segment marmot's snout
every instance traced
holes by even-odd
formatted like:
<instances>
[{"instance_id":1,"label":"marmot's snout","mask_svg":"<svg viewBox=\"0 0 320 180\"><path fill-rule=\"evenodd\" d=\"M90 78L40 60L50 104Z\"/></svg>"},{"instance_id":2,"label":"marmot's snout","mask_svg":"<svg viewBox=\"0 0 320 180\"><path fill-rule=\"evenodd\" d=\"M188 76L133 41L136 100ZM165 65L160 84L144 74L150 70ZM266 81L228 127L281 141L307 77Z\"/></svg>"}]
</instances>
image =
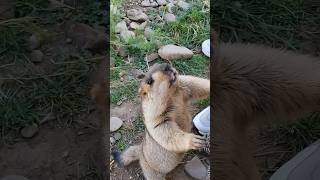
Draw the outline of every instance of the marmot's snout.
<instances>
[{"instance_id":1,"label":"marmot's snout","mask_svg":"<svg viewBox=\"0 0 320 180\"><path fill-rule=\"evenodd\" d=\"M178 74L176 70L176 69L173 68L170 64L164 63L160 65L163 67L161 69L163 73L169 76L170 82L171 84L175 82L177 78L177 74Z\"/></svg>"}]
</instances>

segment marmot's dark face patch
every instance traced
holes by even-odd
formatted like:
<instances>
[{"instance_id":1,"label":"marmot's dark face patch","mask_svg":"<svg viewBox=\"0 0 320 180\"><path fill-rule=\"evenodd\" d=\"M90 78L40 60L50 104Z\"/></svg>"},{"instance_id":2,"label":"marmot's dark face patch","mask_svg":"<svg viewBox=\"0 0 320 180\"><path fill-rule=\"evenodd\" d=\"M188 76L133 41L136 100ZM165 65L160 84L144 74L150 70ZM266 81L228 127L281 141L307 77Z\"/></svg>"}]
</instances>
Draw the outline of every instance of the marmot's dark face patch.
<instances>
[{"instance_id":1,"label":"marmot's dark face patch","mask_svg":"<svg viewBox=\"0 0 320 180\"><path fill-rule=\"evenodd\" d=\"M175 88L176 86L177 75L178 75L177 71L170 65L166 63L162 63L164 64L154 64L147 73L140 86L139 93L142 97L147 95L148 94L153 93L153 95L158 95L155 93L169 93L170 90Z\"/></svg>"}]
</instances>

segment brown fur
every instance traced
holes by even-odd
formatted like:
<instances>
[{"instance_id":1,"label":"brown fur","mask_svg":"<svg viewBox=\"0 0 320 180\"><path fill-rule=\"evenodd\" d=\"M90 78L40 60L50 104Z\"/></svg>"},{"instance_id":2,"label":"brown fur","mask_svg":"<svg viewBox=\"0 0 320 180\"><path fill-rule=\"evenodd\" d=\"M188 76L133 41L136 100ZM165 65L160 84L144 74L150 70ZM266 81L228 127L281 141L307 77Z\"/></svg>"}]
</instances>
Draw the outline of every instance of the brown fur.
<instances>
[{"instance_id":1,"label":"brown fur","mask_svg":"<svg viewBox=\"0 0 320 180\"><path fill-rule=\"evenodd\" d=\"M214 47L215 54L214 59L214 65L212 71L212 78L213 88L212 95L213 105L215 108L212 114L214 143L212 153L214 166L213 171L213 175L216 179L223 180L257 180L261 179L257 169L256 164L249 149L247 134L247 129L254 123L272 123L281 120L293 120L311 113L320 109L320 59L306 55L302 55L287 51L279 50L252 44L236 44L222 43L219 47Z\"/></svg>"},{"instance_id":2,"label":"brown fur","mask_svg":"<svg viewBox=\"0 0 320 180\"><path fill-rule=\"evenodd\" d=\"M210 84L209 80L195 77L178 75L175 69L167 64L155 64L150 70L140 85L139 92L142 102L142 107L146 132L143 142L139 145L131 146L121 155L121 160L125 166L135 160L139 160L141 166L145 177L149 180L161 180L165 179L166 174L173 170L183 158L185 152L189 150L202 148L205 144L204 138L191 133L192 123L192 118L190 109L191 105L191 100L204 98L208 97L210 90Z\"/></svg>"}]
</instances>

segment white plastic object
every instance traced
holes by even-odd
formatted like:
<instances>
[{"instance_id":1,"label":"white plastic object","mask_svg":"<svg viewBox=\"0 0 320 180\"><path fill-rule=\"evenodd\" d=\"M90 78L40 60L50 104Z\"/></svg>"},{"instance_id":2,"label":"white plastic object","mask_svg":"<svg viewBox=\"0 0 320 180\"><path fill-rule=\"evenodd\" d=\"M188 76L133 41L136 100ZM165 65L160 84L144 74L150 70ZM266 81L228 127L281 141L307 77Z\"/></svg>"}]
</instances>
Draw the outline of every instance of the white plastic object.
<instances>
[{"instance_id":1,"label":"white plastic object","mask_svg":"<svg viewBox=\"0 0 320 180\"><path fill-rule=\"evenodd\" d=\"M208 57L210 57L210 39L205 40L202 44L202 52Z\"/></svg>"},{"instance_id":2,"label":"white plastic object","mask_svg":"<svg viewBox=\"0 0 320 180\"><path fill-rule=\"evenodd\" d=\"M198 114L194 117L193 122L195 126L198 130L200 134L204 135L208 135L210 132L210 106L209 106L203 110Z\"/></svg>"}]
</instances>

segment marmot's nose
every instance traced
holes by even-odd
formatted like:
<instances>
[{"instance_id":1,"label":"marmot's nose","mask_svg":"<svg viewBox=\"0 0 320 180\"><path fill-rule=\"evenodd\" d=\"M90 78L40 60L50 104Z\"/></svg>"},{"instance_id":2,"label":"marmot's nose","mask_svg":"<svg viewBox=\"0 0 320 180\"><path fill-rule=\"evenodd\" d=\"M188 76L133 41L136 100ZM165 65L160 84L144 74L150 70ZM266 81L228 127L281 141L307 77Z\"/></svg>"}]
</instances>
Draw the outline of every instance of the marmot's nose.
<instances>
[{"instance_id":1,"label":"marmot's nose","mask_svg":"<svg viewBox=\"0 0 320 180\"><path fill-rule=\"evenodd\" d=\"M172 73L173 72L173 68L170 66L172 65L166 64L165 63L164 70L166 72Z\"/></svg>"}]
</instances>

